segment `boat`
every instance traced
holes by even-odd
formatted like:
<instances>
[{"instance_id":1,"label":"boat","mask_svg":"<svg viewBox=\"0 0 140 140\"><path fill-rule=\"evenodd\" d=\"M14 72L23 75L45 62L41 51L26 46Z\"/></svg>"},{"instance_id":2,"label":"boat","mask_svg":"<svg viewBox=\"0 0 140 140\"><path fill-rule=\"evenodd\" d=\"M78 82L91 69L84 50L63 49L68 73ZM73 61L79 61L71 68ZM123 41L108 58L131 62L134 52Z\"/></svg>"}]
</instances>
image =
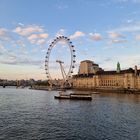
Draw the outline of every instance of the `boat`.
<instances>
[{"instance_id":1,"label":"boat","mask_svg":"<svg viewBox=\"0 0 140 140\"><path fill-rule=\"evenodd\" d=\"M59 92L59 95L54 96L55 99L67 99L80 100L92 100L92 98L91 94L81 94L77 93L79 94L75 93L65 94L65 92Z\"/></svg>"},{"instance_id":2,"label":"boat","mask_svg":"<svg viewBox=\"0 0 140 140\"><path fill-rule=\"evenodd\" d=\"M91 94L99 94L99 92L91 92Z\"/></svg>"},{"instance_id":3,"label":"boat","mask_svg":"<svg viewBox=\"0 0 140 140\"><path fill-rule=\"evenodd\" d=\"M53 97L55 97L55 99L70 99L70 96L68 95L57 95Z\"/></svg>"}]
</instances>

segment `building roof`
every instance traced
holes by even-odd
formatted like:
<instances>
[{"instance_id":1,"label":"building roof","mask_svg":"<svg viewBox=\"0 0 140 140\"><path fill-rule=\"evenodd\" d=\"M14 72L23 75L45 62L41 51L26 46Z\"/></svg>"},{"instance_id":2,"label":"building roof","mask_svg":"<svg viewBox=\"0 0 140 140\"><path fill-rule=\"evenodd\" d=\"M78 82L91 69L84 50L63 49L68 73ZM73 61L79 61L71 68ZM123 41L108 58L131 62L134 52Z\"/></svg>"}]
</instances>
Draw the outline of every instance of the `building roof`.
<instances>
[{"instance_id":1,"label":"building roof","mask_svg":"<svg viewBox=\"0 0 140 140\"><path fill-rule=\"evenodd\" d=\"M90 63L95 63L93 61L89 60L85 60L81 61L81 63L85 62Z\"/></svg>"},{"instance_id":2,"label":"building roof","mask_svg":"<svg viewBox=\"0 0 140 140\"><path fill-rule=\"evenodd\" d=\"M83 60L85 61L81 61L81 63L85 62L90 63L92 63L93 66L100 66L97 64L93 62L95 61L87 60Z\"/></svg>"},{"instance_id":3,"label":"building roof","mask_svg":"<svg viewBox=\"0 0 140 140\"><path fill-rule=\"evenodd\" d=\"M91 65L95 66L99 66L100 65L94 63Z\"/></svg>"},{"instance_id":4,"label":"building roof","mask_svg":"<svg viewBox=\"0 0 140 140\"><path fill-rule=\"evenodd\" d=\"M117 71L102 71L104 70L100 71L97 71L96 74L91 73L89 74L79 74L72 76L75 78L82 77L80 78L85 77L93 77L95 75L115 75L120 74L131 73L135 73L135 70L131 68L125 70L121 70L118 74ZM137 73L140 74L140 70L137 70Z\"/></svg>"},{"instance_id":5,"label":"building roof","mask_svg":"<svg viewBox=\"0 0 140 140\"><path fill-rule=\"evenodd\" d=\"M95 74L98 75L107 75L120 74L130 73L134 73L134 70L131 68L125 70L121 70L118 74L117 71L99 71Z\"/></svg>"}]
</instances>

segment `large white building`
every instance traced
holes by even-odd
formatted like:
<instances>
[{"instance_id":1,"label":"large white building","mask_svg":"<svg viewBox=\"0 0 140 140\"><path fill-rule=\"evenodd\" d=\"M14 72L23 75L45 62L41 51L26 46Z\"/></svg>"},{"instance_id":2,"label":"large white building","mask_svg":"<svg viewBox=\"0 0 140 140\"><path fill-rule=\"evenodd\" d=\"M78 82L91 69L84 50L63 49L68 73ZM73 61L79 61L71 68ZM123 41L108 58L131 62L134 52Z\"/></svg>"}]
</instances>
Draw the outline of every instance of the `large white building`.
<instances>
[{"instance_id":1,"label":"large white building","mask_svg":"<svg viewBox=\"0 0 140 140\"><path fill-rule=\"evenodd\" d=\"M99 65L94 63L93 61L89 60L83 60L85 61L81 61L79 69L79 73L77 74L84 74L82 75L92 74L96 74L96 72L101 70L101 68L99 68Z\"/></svg>"},{"instance_id":2,"label":"large white building","mask_svg":"<svg viewBox=\"0 0 140 140\"><path fill-rule=\"evenodd\" d=\"M129 89L139 90L140 92L140 70L137 70L137 69L136 65L134 69L130 68L125 70L121 70L119 64L119 71L118 69L118 65L117 63L117 67L116 71L105 71L101 70L97 64L93 65L95 64L91 61L87 60L80 62L79 72L77 75L73 76L73 86L74 88L78 88L97 89L108 89L115 90L122 89L120 90Z\"/></svg>"}]
</instances>

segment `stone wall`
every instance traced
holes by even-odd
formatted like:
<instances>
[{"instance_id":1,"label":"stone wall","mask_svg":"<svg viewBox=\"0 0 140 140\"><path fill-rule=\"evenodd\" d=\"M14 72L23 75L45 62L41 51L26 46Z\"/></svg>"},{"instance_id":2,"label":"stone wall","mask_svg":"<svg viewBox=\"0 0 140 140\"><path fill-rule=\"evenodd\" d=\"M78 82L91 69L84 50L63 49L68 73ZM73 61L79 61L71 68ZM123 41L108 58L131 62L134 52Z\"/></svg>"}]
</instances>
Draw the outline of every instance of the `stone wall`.
<instances>
[{"instance_id":1,"label":"stone wall","mask_svg":"<svg viewBox=\"0 0 140 140\"><path fill-rule=\"evenodd\" d=\"M121 74L105 75L95 75L92 77L77 78L73 78L73 87L76 88L84 88L93 89L102 88L106 89L104 88L113 89L140 89L140 76L135 76L134 73L124 73L126 74Z\"/></svg>"}]
</instances>

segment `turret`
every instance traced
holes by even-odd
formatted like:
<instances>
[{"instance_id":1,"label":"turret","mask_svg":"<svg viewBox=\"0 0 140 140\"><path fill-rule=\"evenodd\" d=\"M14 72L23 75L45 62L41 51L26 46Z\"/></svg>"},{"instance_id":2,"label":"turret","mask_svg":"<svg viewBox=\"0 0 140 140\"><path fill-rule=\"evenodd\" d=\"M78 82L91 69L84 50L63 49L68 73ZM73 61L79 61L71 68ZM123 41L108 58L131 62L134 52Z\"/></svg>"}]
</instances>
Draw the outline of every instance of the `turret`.
<instances>
[{"instance_id":1,"label":"turret","mask_svg":"<svg viewBox=\"0 0 140 140\"><path fill-rule=\"evenodd\" d=\"M120 67L120 63L118 61L117 66L117 71L115 72L120 73L121 69Z\"/></svg>"},{"instance_id":2,"label":"turret","mask_svg":"<svg viewBox=\"0 0 140 140\"><path fill-rule=\"evenodd\" d=\"M137 66L135 64L135 76L137 76Z\"/></svg>"}]
</instances>

